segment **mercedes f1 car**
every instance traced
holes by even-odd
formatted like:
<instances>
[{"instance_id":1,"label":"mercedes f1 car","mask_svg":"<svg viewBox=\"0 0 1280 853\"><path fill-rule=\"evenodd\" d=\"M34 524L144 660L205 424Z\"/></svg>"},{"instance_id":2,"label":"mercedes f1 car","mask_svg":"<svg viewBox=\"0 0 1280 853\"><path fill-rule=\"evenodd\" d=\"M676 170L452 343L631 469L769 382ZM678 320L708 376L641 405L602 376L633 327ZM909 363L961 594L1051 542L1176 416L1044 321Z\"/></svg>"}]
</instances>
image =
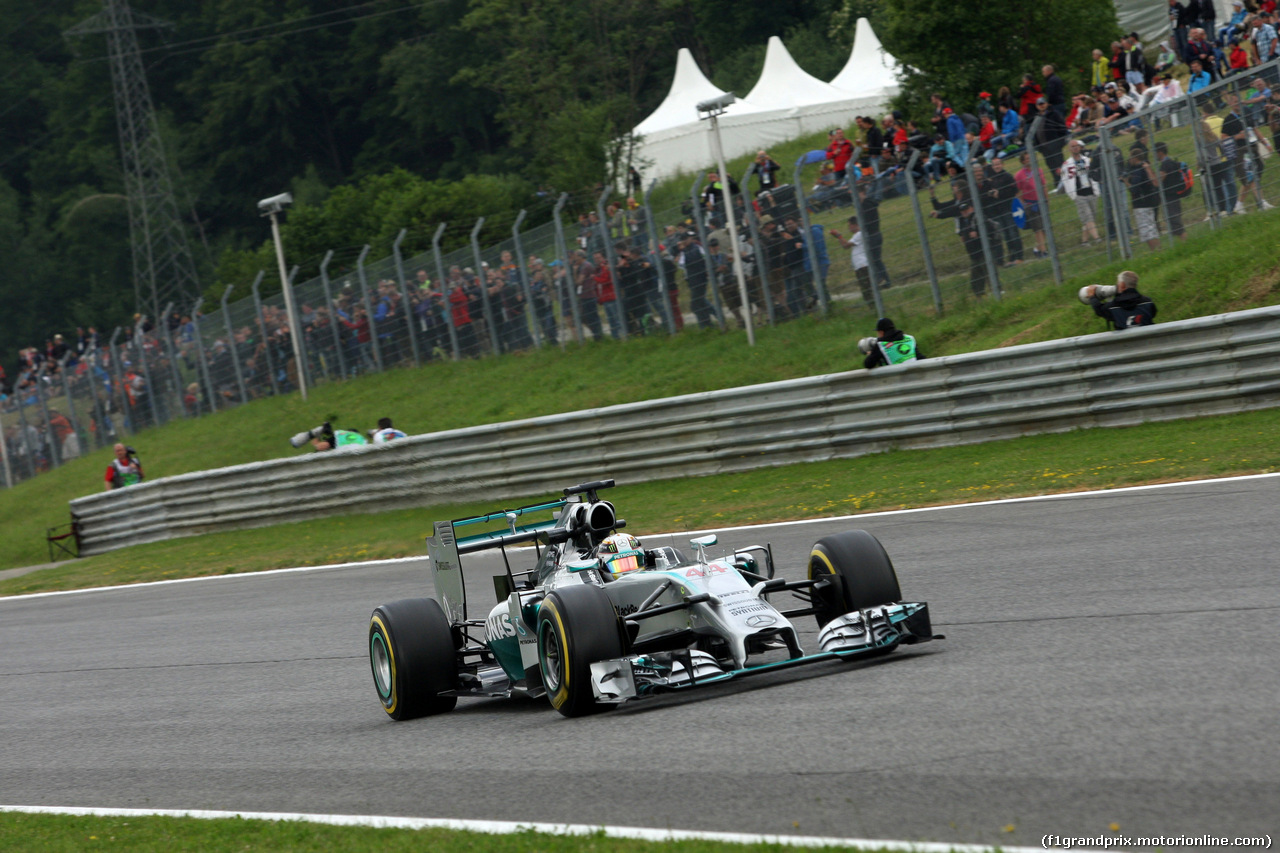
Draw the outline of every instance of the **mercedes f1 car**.
<instances>
[{"instance_id":1,"label":"mercedes f1 car","mask_svg":"<svg viewBox=\"0 0 1280 853\"><path fill-rule=\"evenodd\" d=\"M811 549L807 579L776 578L771 546L750 546L721 557L709 557L716 535L692 538L692 560L672 546L645 549L622 529L613 504L597 494L615 483L607 479L565 489L563 499L436 524L426 544L437 598L404 599L375 608L367 633L371 666L378 697L387 715L399 721L453 709L459 697L545 696L565 716L581 716L631 700L820 661L865 658L889 653L899 646L935 639L925 603L903 602L893 565L879 541L862 529L823 537ZM485 619L471 618L462 572L462 556L500 548L506 571L492 578L497 600ZM813 615L818 624L817 651L805 652L791 619ZM508 547L532 544L535 558L531 569L512 571ZM773 600L783 593L795 599L795 607L782 610Z\"/></svg>"}]
</instances>

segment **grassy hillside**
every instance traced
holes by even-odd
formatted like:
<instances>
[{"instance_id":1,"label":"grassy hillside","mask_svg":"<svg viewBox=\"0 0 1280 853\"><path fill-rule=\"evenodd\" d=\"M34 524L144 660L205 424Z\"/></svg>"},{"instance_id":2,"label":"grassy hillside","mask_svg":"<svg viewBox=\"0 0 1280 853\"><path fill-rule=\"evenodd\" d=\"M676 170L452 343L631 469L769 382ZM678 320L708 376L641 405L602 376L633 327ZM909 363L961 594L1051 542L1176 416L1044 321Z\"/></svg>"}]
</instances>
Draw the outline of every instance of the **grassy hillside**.
<instances>
[{"instance_id":1,"label":"grassy hillside","mask_svg":"<svg viewBox=\"0 0 1280 853\"><path fill-rule=\"evenodd\" d=\"M286 441L288 435L332 417L337 424L365 430L386 414L412 434L851 369L861 365L855 339L870 333L874 319L866 311L837 304L828 318L810 318L758 331L756 348L747 348L744 332L689 331L679 336L601 342L459 363L433 364L315 388L306 404L296 395L257 401L230 411L145 432L133 439L151 478L296 454ZM1161 322L1280 302L1280 271L1272 254L1257 248L1280 242L1280 215L1264 214L1232 219L1222 231L1128 262L1142 277L1141 289L1158 301ZM930 355L944 355L1102 331L1102 322L1075 300L1075 289L1092 281L1112 281L1120 263L1088 275L1069 278L1065 286L1020 291L1000 302L967 303L939 317L928 305L893 316L900 326L915 334ZM45 561L44 528L67 521L67 500L100 490L108 453L101 451L0 494L0 522L7 534L0 544L0 568Z\"/></svg>"}]
</instances>

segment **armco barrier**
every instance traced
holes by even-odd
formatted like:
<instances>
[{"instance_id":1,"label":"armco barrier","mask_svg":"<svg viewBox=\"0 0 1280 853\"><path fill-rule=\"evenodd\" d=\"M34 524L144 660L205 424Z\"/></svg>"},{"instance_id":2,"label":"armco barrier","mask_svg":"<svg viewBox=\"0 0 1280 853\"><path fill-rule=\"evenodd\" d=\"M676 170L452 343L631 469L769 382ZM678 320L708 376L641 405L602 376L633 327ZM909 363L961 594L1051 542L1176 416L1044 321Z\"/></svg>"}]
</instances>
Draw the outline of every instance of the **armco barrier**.
<instances>
[{"instance_id":1,"label":"armco barrier","mask_svg":"<svg viewBox=\"0 0 1280 853\"><path fill-rule=\"evenodd\" d=\"M70 502L82 526L84 555L179 536L270 525L356 511L450 502L533 498L576 482L607 476L624 483L755 469L798 462L851 457L885 450L975 443L1022 435L1232 412L1280 406L1280 306L1153 326L946 357L872 371L852 371L423 435L380 446L287 458L170 477Z\"/></svg>"}]
</instances>

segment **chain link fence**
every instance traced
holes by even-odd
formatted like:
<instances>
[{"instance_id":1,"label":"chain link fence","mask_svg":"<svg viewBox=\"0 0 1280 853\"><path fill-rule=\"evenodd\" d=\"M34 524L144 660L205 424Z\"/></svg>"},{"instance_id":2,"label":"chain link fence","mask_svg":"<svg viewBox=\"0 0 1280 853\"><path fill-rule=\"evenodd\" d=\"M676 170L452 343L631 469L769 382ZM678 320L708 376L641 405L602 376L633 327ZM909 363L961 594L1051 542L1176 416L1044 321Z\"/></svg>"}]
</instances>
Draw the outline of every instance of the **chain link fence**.
<instances>
[{"instance_id":1,"label":"chain link fence","mask_svg":"<svg viewBox=\"0 0 1280 853\"><path fill-rule=\"evenodd\" d=\"M479 243L483 218L471 230L468 245L447 253L440 250L441 224L429 252L404 258L397 238L392 256L370 260L367 245L352 265L331 270L332 251L311 281L291 282L301 328L302 365L297 364L281 292L262 294L265 272L258 275L248 299L168 307L161 317L94 342L87 353L25 372L1 412L5 484L11 485L153 426L231 408L298 388L300 369L313 386L399 367L612 338L779 324L807 314L842 310L870 329L877 316L942 312L979 300L997 300L1105 265L1175 245L1193 232L1218 229L1225 218L1269 209L1280 179L1280 161L1272 160L1280 117L1280 62L1271 62L1176 98L1160 87L1144 93L1136 111L1074 131L1038 115L1021 143L988 149L973 141L964 164L949 165L925 150L880 153L856 151L843 177L816 156L785 165L759 159L728 183L735 216L728 217L723 183L715 171L694 177L685 200L655 210L648 195L622 198L605 191L591 208L569 212L562 195L550 222L526 229L522 212L505 239L488 246Z\"/></svg>"}]
</instances>

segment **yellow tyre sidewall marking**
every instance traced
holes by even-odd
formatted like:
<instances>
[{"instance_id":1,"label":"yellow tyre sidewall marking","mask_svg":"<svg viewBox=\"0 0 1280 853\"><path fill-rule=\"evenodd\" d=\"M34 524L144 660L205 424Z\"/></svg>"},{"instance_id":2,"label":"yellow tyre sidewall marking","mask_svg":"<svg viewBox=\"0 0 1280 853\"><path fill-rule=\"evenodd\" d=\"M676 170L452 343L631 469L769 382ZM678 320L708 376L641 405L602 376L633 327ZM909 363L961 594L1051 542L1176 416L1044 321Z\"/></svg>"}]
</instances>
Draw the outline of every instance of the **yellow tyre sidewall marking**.
<instances>
[{"instance_id":1,"label":"yellow tyre sidewall marking","mask_svg":"<svg viewBox=\"0 0 1280 853\"><path fill-rule=\"evenodd\" d=\"M816 557L825 565L829 574L835 575L836 573L832 564L827 554L823 551L816 548L811 551L809 569L809 579L814 579L813 564L813 558Z\"/></svg>"},{"instance_id":2,"label":"yellow tyre sidewall marking","mask_svg":"<svg viewBox=\"0 0 1280 853\"><path fill-rule=\"evenodd\" d=\"M565 633L563 620L553 602L544 599L543 607L547 609L554 622L554 627L560 638L560 684L555 694L550 697L553 707L560 708L568 699L569 670L567 637Z\"/></svg>"},{"instance_id":3,"label":"yellow tyre sidewall marking","mask_svg":"<svg viewBox=\"0 0 1280 853\"><path fill-rule=\"evenodd\" d=\"M376 615L371 619L371 624L377 626L382 636L390 662L391 688L391 702L389 706L384 703L384 709L388 715L393 715L398 705L398 680L393 646L391 642L389 633L381 618Z\"/></svg>"}]
</instances>

